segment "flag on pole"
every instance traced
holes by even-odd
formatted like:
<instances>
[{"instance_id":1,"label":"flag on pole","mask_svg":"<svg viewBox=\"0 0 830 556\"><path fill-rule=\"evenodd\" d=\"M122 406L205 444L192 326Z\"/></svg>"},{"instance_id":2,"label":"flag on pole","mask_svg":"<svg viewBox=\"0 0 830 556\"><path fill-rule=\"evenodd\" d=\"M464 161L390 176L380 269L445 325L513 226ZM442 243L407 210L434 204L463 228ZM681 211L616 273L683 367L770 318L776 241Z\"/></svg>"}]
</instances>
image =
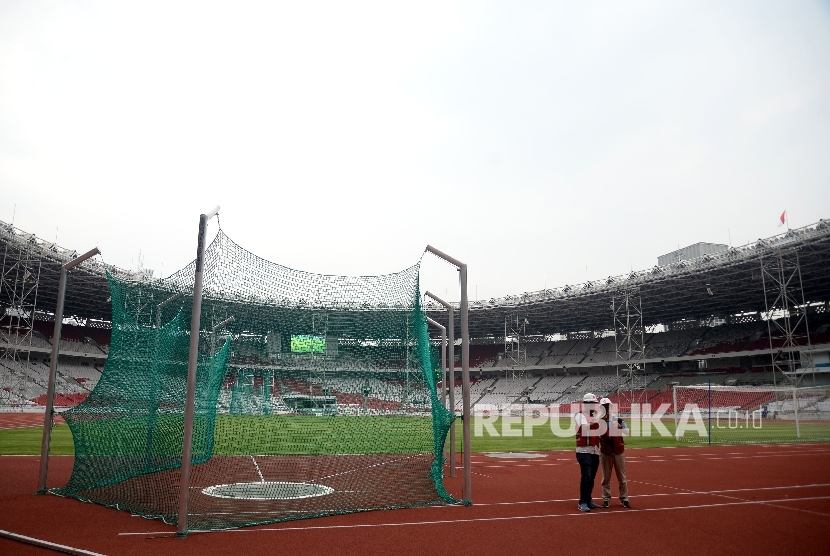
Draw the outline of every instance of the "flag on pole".
<instances>
[{"instance_id":1,"label":"flag on pole","mask_svg":"<svg viewBox=\"0 0 830 556\"><path fill-rule=\"evenodd\" d=\"M787 222L786 210L782 212L779 218L778 227L785 225Z\"/></svg>"}]
</instances>

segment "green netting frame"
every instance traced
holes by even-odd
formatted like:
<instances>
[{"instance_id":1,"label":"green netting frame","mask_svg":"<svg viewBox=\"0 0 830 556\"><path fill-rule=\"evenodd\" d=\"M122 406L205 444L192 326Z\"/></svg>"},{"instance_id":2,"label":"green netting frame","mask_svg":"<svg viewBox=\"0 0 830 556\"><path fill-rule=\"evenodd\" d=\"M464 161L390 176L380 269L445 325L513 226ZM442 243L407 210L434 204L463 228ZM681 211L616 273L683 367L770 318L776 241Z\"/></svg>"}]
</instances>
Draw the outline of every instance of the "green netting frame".
<instances>
[{"instance_id":1,"label":"green netting frame","mask_svg":"<svg viewBox=\"0 0 830 556\"><path fill-rule=\"evenodd\" d=\"M235 244L221 230L206 251L188 526L190 530L218 529L370 510L458 503L443 487L444 443L454 415L442 406L436 392L436 358L420 303L417 265L395 274L367 277L330 276L297 271L261 259ZM67 485L52 492L131 511L176 525L194 264L166 279L149 282L125 282L108 275L112 297L112 341L106 367L95 389L83 403L63 414L72 432L76 451L74 471ZM291 352L292 347L315 346L307 353Z\"/></svg>"},{"instance_id":2,"label":"green netting frame","mask_svg":"<svg viewBox=\"0 0 830 556\"><path fill-rule=\"evenodd\" d=\"M676 412L675 425L683 425L676 437L679 442L718 444L746 444L814 442L826 442L830 440L830 412L824 401L830 396L830 389L825 386L804 386L798 387L768 386L683 385L675 387L674 396L678 407L669 409Z\"/></svg>"}]
</instances>

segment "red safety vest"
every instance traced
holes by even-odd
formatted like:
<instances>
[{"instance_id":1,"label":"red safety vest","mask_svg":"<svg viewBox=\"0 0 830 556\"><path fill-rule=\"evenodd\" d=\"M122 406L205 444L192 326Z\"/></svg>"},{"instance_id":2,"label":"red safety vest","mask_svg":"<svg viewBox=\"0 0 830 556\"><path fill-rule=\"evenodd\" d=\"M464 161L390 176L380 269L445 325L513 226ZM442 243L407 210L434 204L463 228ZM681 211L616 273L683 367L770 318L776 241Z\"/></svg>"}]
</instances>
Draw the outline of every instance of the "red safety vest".
<instances>
[{"instance_id":1,"label":"red safety vest","mask_svg":"<svg viewBox=\"0 0 830 556\"><path fill-rule=\"evenodd\" d=\"M612 454L623 454L625 447L624 436L612 436L610 432L612 428L620 430L621 427L616 420L610 421L609 419L608 430L601 437L601 445L600 447L601 453L608 455Z\"/></svg>"},{"instance_id":2,"label":"red safety vest","mask_svg":"<svg viewBox=\"0 0 830 556\"><path fill-rule=\"evenodd\" d=\"M598 435L582 436L582 426L576 425L576 446L580 447L591 446L595 446L599 444L600 436ZM589 429L593 431L598 430L600 426L598 422L589 422Z\"/></svg>"}]
</instances>

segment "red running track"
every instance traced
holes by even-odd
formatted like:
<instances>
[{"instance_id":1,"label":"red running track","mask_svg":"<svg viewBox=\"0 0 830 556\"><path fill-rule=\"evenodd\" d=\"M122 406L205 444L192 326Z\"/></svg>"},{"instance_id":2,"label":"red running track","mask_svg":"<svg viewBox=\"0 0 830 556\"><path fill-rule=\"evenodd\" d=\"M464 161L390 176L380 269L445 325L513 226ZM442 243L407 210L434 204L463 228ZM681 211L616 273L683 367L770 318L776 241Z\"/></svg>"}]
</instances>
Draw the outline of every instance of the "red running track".
<instances>
[{"instance_id":1,"label":"red running track","mask_svg":"<svg viewBox=\"0 0 830 556\"><path fill-rule=\"evenodd\" d=\"M218 532L192 533L185 539L173 538L174 527L100 506L54 496L35 496L38 457L0 456L0 529L105 554L270 554L313 555L325 553L373 555L472 554L481 555L574 553L605 550L623 553L719 554L732 553L770 554L775 553L826 554L830 519L830 444L632 449L628 451L628 476L633 509L625 510L615 500L609 509L583 514L576 510L579 470L572 452L549 452L536 459L505 459L474 453L473 507L440 507L360 513ZM50 486L61 486L71 474L72 457L55 457L50 465ZM0 538L0 554L48 554L43 550ZM460 475L445 482L455 495L461 491Z\"/></svg>"},{"instance_id":2,"label":"red running track","mask_svg":"<svg viewBox=\"0 0 830 556\"><path fill-rule=\"evenodd\" d=\"M10 412L8 413L0 413L0 430L30 427L42 427L44 420L44 412ZM55 415L55 424L66 424L60 415Z\"/></svg>"}]
</instances>

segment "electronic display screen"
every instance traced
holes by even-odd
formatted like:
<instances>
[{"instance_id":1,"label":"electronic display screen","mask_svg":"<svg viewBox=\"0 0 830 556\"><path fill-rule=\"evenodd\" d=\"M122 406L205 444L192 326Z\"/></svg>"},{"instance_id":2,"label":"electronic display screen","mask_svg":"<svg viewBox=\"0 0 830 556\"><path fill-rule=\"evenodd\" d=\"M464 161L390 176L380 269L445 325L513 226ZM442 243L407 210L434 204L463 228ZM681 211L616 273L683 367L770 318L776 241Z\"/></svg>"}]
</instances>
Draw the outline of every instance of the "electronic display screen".
<instances>
[{"instance_id":1,"label":"electronic display screen","mask_svg":"<svg viewBox=\"0 0 830 556\"><path fill-rule=\"evenodd\" d=\"M290 348L292 353L325 353L325 336L299 335L291 335L291 346Z\"/></svg>"}]
</instances>

